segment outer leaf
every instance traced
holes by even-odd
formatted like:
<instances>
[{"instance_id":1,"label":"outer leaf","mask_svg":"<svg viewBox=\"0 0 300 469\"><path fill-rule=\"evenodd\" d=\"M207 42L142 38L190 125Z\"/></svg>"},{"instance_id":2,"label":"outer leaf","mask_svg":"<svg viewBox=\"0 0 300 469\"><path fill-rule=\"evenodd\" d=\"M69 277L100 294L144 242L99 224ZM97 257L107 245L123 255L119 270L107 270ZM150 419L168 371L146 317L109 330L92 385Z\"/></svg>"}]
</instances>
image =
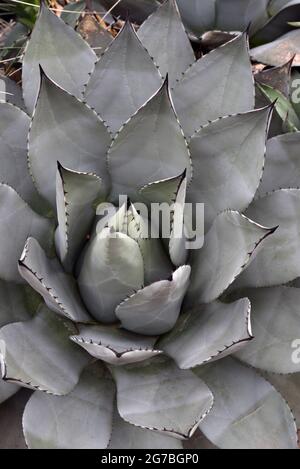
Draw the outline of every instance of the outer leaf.
<instances>
[{"instance_id":1,"label":"outer leaf","mask_svg":"<svg viewBox=\"0 0 300 469\"><path fill-rule=\"evenodd\" d=\"M213 397L208 387L188 370L179 370L173 362L164 357L158 357L141 364L116 367L111 370L116 381L117 387L117 404L120 415L126 421L136 426L162 432L181 439L191 437L198 424L207 414L212 409Z\"/></svg>"},{"instance_id":2,"label":"outer leaf","mask_svg":"<svg viewBox=\"0 0 300 469\"><path fill-rule=\"evenodd\" d=\"M164 78L169 75L171 85L175 83L195 60L195 56L191 44L182 24L177 5L175 0L167 0L143 23L138 32L139 37L142 42L159 67L160 72Z\"/></svg>"},{"instance_id":3,"label":"outer leaf","mask_svg":"<svg viewBox=\"0 0 300 469\"><path fill-rule=\"evenodd\" d=\"M192 32L199 36L204 32L214 29L216 8L215 6L216 0L201 0L201 2L198 0L176 0L184 23L188 28Z\"/></svg>"},{"instance_id":4,"label":"outer leaf","mask_svg":"<svg viewBox=\"0 0 300 469\"><path fill-rule=\"evenodd\" d=\"M216 0L216 22L218 29L228 31L242 31L248 28L251 36L266 23L269 18L267 10L269 0Z\"/></svg>"},{"instance_id":5,"label":"outer leaf","mask_svg":"<svg viewBox=\"0 0 300 469\"><path fill-rule=\"evenodd\" d=\"M64 89L79 97L81 96L90 71L92 70L96 57L93 52L87 44L72 28L68 26L42 3L39 16L26 49L23 61L23 95L28 110L31 114L34 109L36 102L40 85L40 78L39 65L41 65L47 75Z\"/></svg>"},{"instance_id":6,"label":"outer leaf","mask_svg":"<svg viewBox=\"0 0 300 469\"><path fill-rule=\"evenodd\" d=\"M137 196L137 190L150 182L158 180L177 176L187 169L187 177L189 182L191 178L191 165L188 147L170 100L167 81L156 95L137 112L127 124L123 127L114 140L108 154L109 167L113 183L113 193L111 197L115 198L120 194L128 194L134 201Z\"/></svg>"},{"instance_id":7,"label":"outer leaf","mask_svg":"<svg viewBox=\"0 0 300 469\"><path fill-rule=\"evenodd\" d=\"M94 357L113 365L121 365L143 361L161 353L160 349L155 349L154 345L156 338L145 337L131 333L119 328L98 325L96 326L79 326L79 334L71 337L72 340L83 348Z\"/></svg>"},{"instance_id":8,"label":"outer leaf","mask_svg":"<svg viewBox=\"0 0 300 469\"><path fill-rule=\"evenodd\" d=\"M46 77L43 76L40 93L35 111L29 136L29 161L33 178L40 193L55 207L55 179L58 161L66 167L79 171L96 173L102 178L104 191L108 189L108 183L109 179L106 166L106 153L111 140L108 132L100 118L84 104L58 87Z\"/></svg>"},{"instance_id":9,"label":"outer leaf","mask_svg":"<svg viewBox=\"0 0 300 469\"><path fill-rule=\"evenodd\" d=\"M109 126L112 132L117 132L120 128L161 86L161 77L152 60L149 55L140 42L130 22L126 22L119 34L97 63L89 81L85 93L85 100L102 116ZM106 92L99 92L102 88Z\"/></svg>"},{"instance_id":10,"label":"outer leaf","mask_svg":"<svg viewBox=\"0 0 300 469\"><path fill-rule=\"evenodd\" d=\"M47 219L36 214L21 198L11 187L5 184L0 184L0 237L1 241L0 260L0 276L3 280L20 283L22 281L18 271L18 260L22 252L25 243L28 236L33 236L37 238L45 248L49 247L52 236L52 223Z\"/></svg>"},{"instance_id":11,"label":"outer leaf","mask_svg":"<svg viewBox=\"0 0 300 469\"><path fill-rule=\"evenodd\" d=\"M185 209L187 186L187 181L184 172L181 183L178 189L174 205L172 207L172 216L170 233L169 246L168 245L170 258L175 266L178 267L186 263L188 255L188 252L186 246L185 214Z\"/></svg>"},{"instance_id":12,"label":"outer leaf","mask_svg":"<svg viewBox=\"0 0 300 469\"><path fill-rule=\"evenodd\" d=\"M0 76L0 101L3 102L9 103L23 110L24 108L24 103L22 95L22 91L21 86L17 85L15 81L6 76Z\"/></svg>"},{"instance_id":13,"label":"outer leaf","mask_svg":"<svg viewBox=\"0 0 300 469\"><path fill-rule=\"evenodd\" d=\"M176 201L176 197L178 193L179 188L182 182L182 175L179 175L172 178L168 178L163 180L156 181L148 184L142 187L139 191L141 195L149 204L154 203L162 204L163 203L168 203L166 204L171 205Z\"/></svg>"},{"instance_id":14,"label":"outer leaf","mask_svg":"<svg viewBox=\"0 0 300 469\"><path fill-rule=\"evenodd\" d=\"M5 282L0 280L0 327L10 323L29 320L35 312L37 304L31 304L33 299L33 290L28 286L19 285L14 283ZM39 303L39 299L35 299L34 303Z\"/></svg>"},{"instance_id":15,"label":"outer leaf","mask_svg":"<svg viewBox=\"0 0 300 469\"><path fill-rule=\"evenodd\" d=\"M66 396L51 396L38 392L34 393L26 406L23 417L23 430L27 445L31 449L102 449L108 446L112 429L112 421L114 397L114 386L112 381L100 364L94 364L85 370L81 377L79 382L72 392Z\"/></svg>"},{"instance_id":16,"label":"outer leaf","mask_svg":"<svg viewBox=\"0 0 300 469\"><path fill-rule=\"evenodd\" d=\"M274 233L274 229L267 228L254 222L237 212L231 211L226 211L218 215L215 220L205 239L205 246L199 251L193 251L191 284L189 289L187 303L192 306L210 302L218 298L233 282L238 275L247 267L260 243L271 234Z\"/></svg>"},{"instance_id":17,"label":"outer leaf","mask_svg":"<svg viewBox=\"0 0 300 469\"><path fill-rule=\"evenodd\" d=\"M84 306L78 293L76 284L74 278L64 272L60 264L56 258L52 259L48 258L38 242L33 238L29 238L27 241L21 257L19 261L19 271L21 275L44 299L49 308L61 315L75 321L86 322L91 320Z\"/></svg>"},{"instance_id":18,"label":"outer leaf","mask_svg":"<svg viewBox=\"0 0 300 469\"><path fill-rule=\"evenodd\" d=\"M58 219L58 227L56 233L56 247L61 261L66 271L72 272L76 259L90 229L95 216L95 210L92 204L102 195L102 183L100 178L92 173L82 173L65 169L59 163L58 166L56 185L56 196Z\"/></svg>"},{"instance_id":19,"label":"outer leaf","mask_svg":"<svg viewBox=\"0 0 300 469\"><path fill-rule=\"evenodd\" d=\"M237 353L237 358L250 365L257 368L272 372L285 374L299 372L300 370L300 362L293 358L294 351L293 346L299 338L298 328L300 313L299 309L300 297L300 290L296 288L284 287L275 287L273 288L254 289L246 292L252 304L252 323L254 340L243 349Z\"/></svg>"},{"instance_id":20,"label":"outer leaf","mask_svg":"<svg viewBox=\"0 0 300 469\"><path fill-rule=\"evenodd\" d=\"M195 310L181 316L173 331L159 341L159 347L165 351L170 357L174 359L178 366L182 369L192 368L208 362L220 359L230 354L243 347L253 338L251 329L250 318L251 305L248 299L244 298L231 304L224 304L216 302L209 305L200 307Z\"/></svg>"},{"instance_id":21,"label":"outer leaf","mask_svg":"<svg viewBox=\"0 0 300 469\"><path fill-rule=\"evenodd\" d=\"M297 449L297 434L292 414L285 402L275 389L252 369L247 368L231 358L227 358L212 365L197 368L196 374L204 380L210 387L215 397L215 403L213 409L206 419L200 425L201 431L215 444L222 449Z\"/></svg>"},{"instance_id":22,"label":"outer leaf","mask_svg":"<svg viewBox=\"0 0 300 469\"><path fill-rule=\"evenodd\" d=\"M203 125L219 117L248 111L254 108L254 87L248 50L248 42L247 35L243 34L200 59L191 67L187 70L182 79L175 87L172 94L174 101L175 108L186 135L191 136Z\"/></svg>"},{"instance_id":23,"label":"outer leaf","mask_svg":"<svg viewBox=\"0 0 300 469\"><path fill-rule=\"evenodd\" d=\"M283 35L278 39L258 47L251 49L251 58L257 62L263 63L267 65L277 66L281 65L294 57L293 66L300 66L300 30L298 29L289 32Z\"/></svg>"},{"instance_id":24,"label":"outer leaf","mask_svg":"<svg viewBox=\"0 0 300 469\"><path fill-rule=\"evenodd\" d=\"M268 381L279 391L288 403L292 410L294 416L296 420L296 424L298 429L300 428L300 404L299 400L300 382L300 374L296 373L291 375L283 375L267 373L265 376Z\"/></svg>"},{"instance_id":25,"label":"outer leaf","mask_svg":"<svg viewBox=\"0 0 300 469\"><path fill-rule=\"evenodd\" d=\"M0 404L1 404L15 394L20 388L20 387L14 384L9 383L5 382L1 377L0 379Z\"/></svg>"},{"instance_id":26,"label":"outer leaf","mask_svg":"<svg viewBox=\"0 0 300 469\"><path fill-rule=\"evenodd\" d=\"M190 145L194 168L194 176L189 193L189 197L192 202L201 202L205 204L206 225L210 226L216 215L226 208L241 210L247 208L253 199L262 177L266 144L266 140L272 108L269 107L240 115L232 116L220 119L202 128L192 138Z\"/></svg>"},{"instance_id":27,"label":"outer leaf","mask_svg":"<svg viewBox=\"0 0 300 469\"><path fill-rule=\"evenodd\" d=\"M170 437L166 435L162 435L152 431L136 427L133 425L129 424L119 417L118 412L115 412L113 424L113 430L109 445L109 449L182 449L182 443L178 439Z\"/></svg>"},{"instance_id":28,"label":"outer leaf","mask_svg":"<svg viewBox=\"0 0 300 469\"><path fill-rule=\"evenodd\" d=\"M299 227L300 213L300 190L294 189L286 189L273 192L260 199L256 200L246 212L247 216L252 217L259 223L263 222L267 224L278 224L279 228L274 235L265 241L263 250L259 253L250 266L237 281L235 287L261 287L279 285L289 282L300 276L299 266L300 246L300 231Z\"/></svg>"},{"instance_id":29,"label":"outer leaf","mask_svg":"<svg viewBox=\"0 0 300 469\"><path fill-rule=\"evenodd\" d=\"M300 176L300 162L299 155L300 133L289 133L291 134L281 135L269 140L267 146L266 163L261 184L258 191L258 195L264 195L268 192L282 188L297 187L299 186Z\"/></svg>"},{"instance_id":30,"label":"outer leaf","mask_svg":"<svg viewBox=\"0 0 300 469\"><path fill-rule=\"evenodd\" d=\"M173 273L172 280L165 280L154 283L137 292L121 303L116 309L116 315L127 330L138 333L148 335L157 335L165 333L171 330L175 324L179 316L183 299L188 287L191 269L187 265L179 268Z\"/></svg>"},{"instance_id":31,"label":"outer leaf","mask_svg":"<svg viewBox=\"0 0 300 469\"><path fill-rule=\"evenodd\" d=\"M85 0L80 0L72 3L67 4L62 10L60 17L65 23L73 28L75 28L79 19L81 15L84 11L86 7L86 5Z\"/></svg>"},{"instance_id":32,"label":"outer leaf","mask_svg":"<svg viewBox=\"0 0 300 469\"><path fill-rule=\"evenodd\" d=\"M23 386L44 391L58 395L64 395L69 393L77 383L82 370L89 360L89 356L82 351L69 340L70 331L62 321L43 305L36 317L30 321L14 323L3 327L0 331L0 349L2 376L5 380L17 383Z\"/></svg>"},{"instance_id":33,"label":"outer leaf","mask_svg":"<svg viewBox=\"0 0 300 469\"><path fill-rule=\"evenodd\" d=\"M110 232L110 229L104 229L103 233L99 234L92 239L83 253L82 262L78 279L79 288L83 299L89 310L95 319L105 323L111 323L116 322L115 309L120 302L125 298L143 285L144 277L144 269L142 256L138 245L135 241L124 234Z\"/></svg>"},{"instance_id":34,"label":"outer leaf","mask_svg":"<svg viewBox=\"0 0 300 469\"><path fill-rule=\"evenodd\" d=\"M23 199L31 205L34 209L38 210L41 204L36 189L35 189L27 167L27 138L30 122L30 118L21 110L9 103L0 103L0 150L1 154L0 167L0 171L1 181L5 182L14 188L20 194Z\"/></svg>"}]
</instances>

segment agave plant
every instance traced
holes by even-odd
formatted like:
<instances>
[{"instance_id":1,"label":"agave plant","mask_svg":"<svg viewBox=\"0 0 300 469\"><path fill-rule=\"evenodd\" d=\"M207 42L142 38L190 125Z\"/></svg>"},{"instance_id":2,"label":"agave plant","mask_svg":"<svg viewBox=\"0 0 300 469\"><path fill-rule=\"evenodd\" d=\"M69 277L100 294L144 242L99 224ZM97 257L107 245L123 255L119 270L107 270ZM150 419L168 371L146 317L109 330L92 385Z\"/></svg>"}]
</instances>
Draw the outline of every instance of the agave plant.
<instances>
[{"instance_id":1,"label":"agave plant","mask_svg":"<svg viewBox=\"0 0 300 469\"><path fill-rule=\"evenodd\" d=\"M297 149L300 139L296 132L266 141L273 105L254 110L254 87L246 32L196 62L174 0L169 0L158 19L164 27L155 27L152 16L136 33L129 21L99 60L80 36L43 5L25 52L23 63L23 94L27 112L10 103L0 103L0 176L0 236L0 310L1 402L14 394L22 386L35 390L25 407L22 424L28 448L181 448L184 440L191 438L198 427L218 448L296 448L299 419L299 391L300 293L297 280L300 275L300 197ZM185 203L204 204L204 245L193 250L188 242L192 220L184 215ZM170 209L169 234L149 235L149 219L140 208L162 203ZM118 205L119 196L127 196L127 202Z\"/></svg>"}]
</instances>

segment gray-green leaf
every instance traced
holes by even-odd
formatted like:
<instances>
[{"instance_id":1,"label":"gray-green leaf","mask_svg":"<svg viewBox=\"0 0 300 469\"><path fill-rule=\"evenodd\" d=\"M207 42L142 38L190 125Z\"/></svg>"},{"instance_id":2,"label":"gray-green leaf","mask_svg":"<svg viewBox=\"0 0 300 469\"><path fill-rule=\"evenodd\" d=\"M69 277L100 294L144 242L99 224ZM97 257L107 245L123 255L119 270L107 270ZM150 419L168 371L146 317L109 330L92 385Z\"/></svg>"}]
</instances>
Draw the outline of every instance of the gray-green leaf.
<instances>
[{"instance_id":1,"label":"gray-green leaf","mask_svg":"<svg viewBox=\"0 0 300 469\"><path fill-rule=\"evenodd\" d=\"M140 427L165 433L178 438L183 439L191 437L196 429L198 424L207 414L211 409L213 402L213 397L208 387L189 370L179 370L172 361L164 357L158 357L141 364L129 365L122 367L115 367L111 369L117 385L117 404L120 415L127 422Z\"/></svg>"},{"instance_id":2,"label":"gray-green leaf","mask_svg":"<svg viewBox=\"0 0 300 469\"><path fill-rule=\"evenodd\" d=\"M37 241L33 238L28 238L21 257L19 261L19 271L21 275L44 299L49 308L57 313L74 321L87 322L90 318L83 304L77 289L76 282L72 276L64 272L60 263L56 258L51 259L47 257L45 253Z\"/></svg>"},{"instance_id":3,"label":"gray-green leaf","mask_svg":"<svg viewBox=\"0 0 300 469\"><path fill-rule=\"evenodd\" d=\"M279 393L266 381L254 371L230 357L213 364L198 368L194 372L207 383L215 397L215 401L213 409L204 421L200 423L199 427L209 440L222 449L298 449L296 426L291 411Z\"/></svg>"},{"instance_id":4,"label":"gray-green leaf","mask_svg":"<svg viewBox=\"0 0 300 469\"><path fill-rule=\"evenodd\" d=\"M109 186L109 178L106 166L106 154L111 141L110 136L102 120L86 105L57 86L43 74L41 88L29 135L29 145L28 150L30 169L38 190L50 203L54 208L56 204L56 187L55 183L57 166L57 160L66 167L78 171L96 173L103 180L103 192L107 191Z\"/></svg>"},{"instance_id":5,"label":"gray-green leaf","mask_svg":"<svg viewBox=\"0 0 300 469\"><path fill-rule=\"evenodd\" d=\"M236 38L200 59L191 67L187 71L172 92L175 108L186 135L191 137L203 125L222 116L245 112L254 109L254 85L248 48L248 39L245 33Z\"/></svg>"},{"instance_id":6,"label":"gray-green leaf","mask_svg":"<svg viewBox=\"0 0 300 469\"><path fill-rule=\"evenodd\" d=\"M126 22L120 33L101 57L97 63L89 81L85 93L85 98L89 105L93 107L102 117L106 122L113 133L117 132L124 123L160 88L162 79L153 61L139 40L130 22Z\"/></svg>"},{"instance_id":7,"label":"gray-green leaf","mask_svg":"<svg viewBox=\"0 0 300 469\"><path fill-rule=\"evenodd\" d=\"M4 326L0 331L0 350L2 375L5 380L17 383L23 386L48 392L57 395L66 395L76 386L83 368L89 363L90 357L69 340L70 331L67 324L44 306L39 311L36 317L28 321L15 323Z\"/></svg>"},{"instance_id":8,"label":"gray-green leaf","mask_svg":"<svg viewBox=\"0 0 300 469\"><path fill-rule=\"evenodd\" d=\"M186 369L193 368L208 362L220 359L234 352L243 347L253 338L251 330L250 315L251 306L248 299L245 298L230 304L224 304L220 302L215 302L209 305L201 306L192 311L182 315L173 330L166 336L159 341L158 347L166 352L177 364L182 369Z\"/></svg>"},{"instance_id":9,"label":"gray-green leaf","mask_svg":"<svg viewBox=\"0 0 300 469\"><path fill-rule=\"evenodd\" d=\"M180 314L182 302L189 284L190 273L191 271L190 266L185 265L177 269L173 274L171 280L164 280L157 282L145 287L122 302L116 309L116 315L126 329L138 333L148 335L157 335L165 333L171 330L175 324Z\"/></svg>"},{"instance_id":10,"label":"gray-green leaf","mask_svg":"<svg viewBox=\"0 0 300 469\"><path fill-rule=\"evenodd\" d=\"M23 94L27 109L32 114L35 106L39 91L40 85L40 77L39 66L41 65L47 75L63 88L79 98L81 96L85 85L93 68L96 56L92 50L88 45L72 28L68 26L56 15L49 10L46 5L42 2L39 15L25 51L23 62Z\"/></svg>"},{"instance_id":11,"label":"gray-green leaf","mask_svg":"<svg viewBox=\"0 0 300 469\"><path fill-rule=\"evenodd\" d=\"M105 449L109 444L112 428L114 393L114 384L101 365L97 363L86 369L82 375L79 382L72 392L66 396L50 396L44 393L37 392L33 394L26 406L23 417L23 430L27 445L31 449Z\"/></svg>"}]
</instances>

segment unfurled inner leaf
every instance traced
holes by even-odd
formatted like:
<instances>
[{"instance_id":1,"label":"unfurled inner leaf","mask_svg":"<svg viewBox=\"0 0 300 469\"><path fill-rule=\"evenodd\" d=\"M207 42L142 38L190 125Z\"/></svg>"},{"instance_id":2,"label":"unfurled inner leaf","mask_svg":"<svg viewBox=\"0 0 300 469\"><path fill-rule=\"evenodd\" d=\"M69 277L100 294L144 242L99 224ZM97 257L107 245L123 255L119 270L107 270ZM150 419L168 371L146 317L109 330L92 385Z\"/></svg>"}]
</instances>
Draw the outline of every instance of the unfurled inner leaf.
<instances>
[{"instance_id":1,"label":"unfurled inner leaf","mask_svg":"<svg viewBox=\"0 0 300 469\"><path fill-rule=\"evenodd\" d=\"M144 288L123 301L116 309L116 315L126 329L138 333L148 335L157 335L165 333L171 330L175 324L179 316L183 299L189 284L189 280L191 271L190 266L186 265L178 268L174 273L171 280L164 280L152 284Z\"/></svg>"}]
</instances>

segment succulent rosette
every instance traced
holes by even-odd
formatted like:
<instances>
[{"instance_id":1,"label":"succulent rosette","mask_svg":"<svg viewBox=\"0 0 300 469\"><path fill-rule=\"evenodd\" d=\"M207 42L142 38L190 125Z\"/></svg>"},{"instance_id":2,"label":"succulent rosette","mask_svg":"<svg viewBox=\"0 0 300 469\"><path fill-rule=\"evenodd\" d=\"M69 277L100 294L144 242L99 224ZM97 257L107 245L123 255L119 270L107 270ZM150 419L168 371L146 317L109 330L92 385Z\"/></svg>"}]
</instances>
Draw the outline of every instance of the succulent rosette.
<instances>
[{"instance_id":1,"label":"succulent rosette","mask_svg":"<svg viewBox=\"0 0 300 469\"><path fill-rule=\"evenodd\" d=\"M299 166L296 148L300 141L298 132L266 140L273 106L255 109L253 80L246 32L196 61L174 1L170 0L144 22L137 34L129 21L99 59L77 33L43 5L23 58L23 109L9 102L0 104L0 239L0 352L2 377L0 395L2 402L24 386L34 390L23 414L23 431L28 448L182 448L183 441L193 436L198 427L213 444L221 448L296 448L299 413L299 362L296 349L300 335L300 294L296 280L300 275L300 211ZM204 204L204 245L194 249L188 244L191 220L183 216L185 204ZM163 235L141 208L164 203L170 210L168 235ZM119 196L128 198L119 205ZM154 227L159 236L151 236Z\"/></svg>"}]
</instances>

